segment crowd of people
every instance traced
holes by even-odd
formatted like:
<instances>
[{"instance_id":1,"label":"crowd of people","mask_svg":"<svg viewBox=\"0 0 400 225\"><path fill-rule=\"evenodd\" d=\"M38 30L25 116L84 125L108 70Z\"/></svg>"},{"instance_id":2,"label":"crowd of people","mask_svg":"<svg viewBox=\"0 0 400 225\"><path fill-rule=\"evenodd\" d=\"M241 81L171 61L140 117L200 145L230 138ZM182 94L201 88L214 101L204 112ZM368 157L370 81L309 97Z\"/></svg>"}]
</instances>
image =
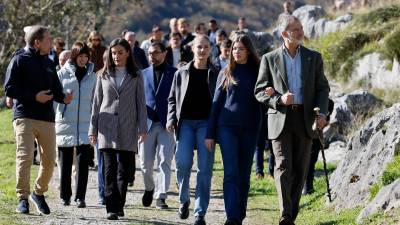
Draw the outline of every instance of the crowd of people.
<instances>
[{"instance_id":1,"label":"crowd of people","mask_svg":"<svg viewBox=\"0 0 400 225\"><path fill-rule=\"evenodd\" d=\"M225 225L241 225L246 216L251 170L255 157L257 180L264 177L264 149L270 150L268 175L276 181L281 216L279 225L293 224L298 214L301 194L311 193L313 176L307 175L311 156L311 145L314 137L313 122L320 130L327 124L329 84L324 74L321 54L302 46L304 35L301 21L290 14L290 3L284 3L288 11L279 17L282 44L276 49L259 57L247 33L245 17L238 20L238 29L241 33L231 40L215 19L210 20L208 32L204 23L197 24L193 33L189 29L189 22L186 18L170 19L170 32L164 36L160 26L155 25L148 39L139 44L133 31L125 30L105 48L103 36L97 31L91 32L87 42L76 41L68 51L61 37L54 38L52 43L48 28L39 25L29 26L25 31L26 46L15 53L8 67L5 88L8 106L13 108L13 124L16 138L17 196L19 201L15 212L29 214L29 198L40 214L50 214L50 209L45 200L44 194L48 189L56 162L59 169L60 180L59 197L64 206L70 206L72 197L78 208L85 208L89 169L93 163L94 151L97 156L99 204L106 206L106 219L113 220L123 217L128 186L133 186L135 178L136 154L138 154L145 188L142 198L143 207L151 206L154 198L157 209L168 209L167 198L171 182L173 158L176 163L176 183L179 190L179 202L178 217L188 219L190 212L190 179L195 153L197 157L197 168L194 203L194 225L204 225L209 204L216 142L220 146L224 170L223 189L226 219ZM40 170L31 194L29 186L30 170L34 157L35 140L40 154ZM322 110L317 118L313 112L315 106ZM75 190L72 191L71 179L75 179ZM159 169L154 176L154 166ZM311 165L313 171L314 156ZM304 185L307 177L308 185Z\"/></svg>"}]
</instances>

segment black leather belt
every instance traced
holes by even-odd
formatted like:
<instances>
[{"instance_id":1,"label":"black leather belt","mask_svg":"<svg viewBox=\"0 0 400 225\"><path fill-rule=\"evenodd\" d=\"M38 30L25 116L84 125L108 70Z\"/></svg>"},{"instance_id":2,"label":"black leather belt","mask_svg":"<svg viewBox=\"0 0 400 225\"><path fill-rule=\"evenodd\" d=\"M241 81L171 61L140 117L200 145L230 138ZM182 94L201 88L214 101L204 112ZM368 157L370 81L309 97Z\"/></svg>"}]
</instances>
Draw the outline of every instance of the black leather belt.
<instances>
[{"instance_id":1,"label":"black leather belt","mask_svg":"<svg viewBox=\"0 0 400 225\"><path fill-rule=\"evenodd\" d=\"M303 110L301 109L303 109L303 105L301 104L293 104L286 107L289 107L287 108L293 111Z\"/></svg>"}]
</instances>

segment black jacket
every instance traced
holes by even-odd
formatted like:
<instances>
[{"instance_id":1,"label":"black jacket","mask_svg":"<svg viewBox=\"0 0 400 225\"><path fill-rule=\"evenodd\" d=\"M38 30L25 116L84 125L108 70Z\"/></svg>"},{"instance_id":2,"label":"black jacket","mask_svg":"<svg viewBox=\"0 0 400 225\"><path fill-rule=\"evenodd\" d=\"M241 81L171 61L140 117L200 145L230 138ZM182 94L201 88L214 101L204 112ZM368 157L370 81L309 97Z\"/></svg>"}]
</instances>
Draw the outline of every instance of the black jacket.
<instances>
[{"instance_id":1,"label":"black jacket","mask_svg":"<svg viewBox=\"0 0 400 225\"><path fill-rule=\"evenodd\" d=\"M14 114L13 119L22 118L27 118L51 122L54 122L55 116L53 105L53 101L49 101L43 104L36 101L36 94L41 91L46 90L50 90L54 100L62 104L65 96L63 92L63 89L57 75L54 63L49 59L47 55L40 55L39 52L32 48L29 48L23 53L15 55L8 66L6 77L8 77L5 87L5 92L7 96L16 100L13 109Z\"/></svg>"},{"instance_id":2,"label":"black jacket","mask_svg":"<svg viewBox=\"0 0 400 225\"><path fill-rule=\"evenodd\" d=\"M149 64L145 54L144 50L137 46L134 46L133 49L133 53L134 61L138 68L141 70L146 68L149 67Z\"/></svg>"},{"instance_id":3,"label":"black jacket","mask_svg":"<svg viewBox=\"0 0 400 225\"><path fill-rule=\"evenodd\" d=\"M190 48L186 47L181 47L180 49L181 57L180 62L185 62L187 63L193 60L193 53ZM167 52L165 60L169 65L173 65L173 52L171 47L167 47Z\"/></svg>"}]
</instances>

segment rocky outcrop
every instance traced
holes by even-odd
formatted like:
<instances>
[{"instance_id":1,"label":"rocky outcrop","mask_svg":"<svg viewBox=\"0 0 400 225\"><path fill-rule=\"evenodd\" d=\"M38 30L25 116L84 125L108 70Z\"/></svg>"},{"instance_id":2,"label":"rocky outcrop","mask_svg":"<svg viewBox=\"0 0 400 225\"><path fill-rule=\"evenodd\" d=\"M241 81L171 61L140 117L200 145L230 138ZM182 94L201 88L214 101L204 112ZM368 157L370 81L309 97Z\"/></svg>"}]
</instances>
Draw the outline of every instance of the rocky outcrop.
<instances>
[{"instance_id":1,"label":"rocky outcrop","mask_svg":"<svg viewBox=\"0 0 400 225\"><path fill-rule=\"evenodd\" d=\"M344 157L346 153L346 143L342 141L336 141L329 144L329 148L324 150L325 152L325 157L327 162L330 163L338 164ZM322 160L322 156L320 153L319 158L319 160L323 161Z\"/></svg>"},{"instance_id":2,"label":"rocky outcrop","mask_svg":"<svg viewBox=\"0 0 400 225\"><path fill-rule=\"evenodd\" d=\"M352 14L347 14L339 17L334 20L329 20L322 17L326 16L326 12L324 10L321 6L311 5L306 5L296 9L293 13L293 15L300 19L303 26L304 32L306 37L310 38L314 38L321 37L331 32L337 31L343 28L352 20Z\"/></svg>"},{"instance_id":3,"label":"rocky outcrop","mask_svg":"<svg viewBox=\"0 0 400 225\"><path fill-rule=\"evenodd\" d=\"M349 85L355 84L367 88L389 89L400 88L400 67L399 62L394 58L391 68L389 68L391 63L390 61L381 59L381 55L378 53L371 53L358 60L352 73L349 79Z\"/></svg>"},{"instance_id":4,"label":"rocky outcrop","mask_svg":"<svg viewBox=\"0 0 400 225\"><path fill-rule=\"evenodd\" d=\"M400 207L400 179L397 179L397 180L391 183L391 184L384 187L380 190L375 198L362 210L357 219L358 224L363 224L363 222L364 218L368 217L378 212L386 212L392 209Z\"/></svg>"},{"instance_id":5,"label":"rocky outcrop","mask_svg":"<svg viewBox=\"0 0 400 225\"><path fill-rule=\"evenodd\" d=\"M382 107L382 101L378 99L370 93L364 90L357 90L345 95L333 97L334 104L334 108L332 113L330 117L330 125L324 129L325 145L330 145L330 143L338 141L347 142L347 137L352 129L354 129L355 118L364 118L374 111Z\"/></svg>"},{"instance_id":6,"label":"rocky outcrop","mask_svg":"<svg viewBox=\"0 0 400 225\"><path fill-rule=\"evenodd\" d=\"M400 129L400 104L396 104L389 108L384 110L366 121L363 125L352 137L347 145L345 156L331 176L330 180L334 202L338 208L352 208L366 203L369 198L370 194L369 190L371 186L376 183L383 173L387 165L394 157L396 149L400 149L399 143L400 137L399 131Z\"/></svg>"},{"instance_id":7,"label":"rocky outcrop","mask_svg":"<svg viewBox=\"0 0 400 225\"><path fill-rule=\"evenodd\" d=\"M228 39L233 40L240 34L245 34L249 37L257 52L257 53L260 57L267 52L271 50L272 50L271 46L273 42L273 38L270 34L266 32L262 32L252 31L248 29L245 29L241 31L233 30L230 35Z\"/></svg>"}]
</instances>

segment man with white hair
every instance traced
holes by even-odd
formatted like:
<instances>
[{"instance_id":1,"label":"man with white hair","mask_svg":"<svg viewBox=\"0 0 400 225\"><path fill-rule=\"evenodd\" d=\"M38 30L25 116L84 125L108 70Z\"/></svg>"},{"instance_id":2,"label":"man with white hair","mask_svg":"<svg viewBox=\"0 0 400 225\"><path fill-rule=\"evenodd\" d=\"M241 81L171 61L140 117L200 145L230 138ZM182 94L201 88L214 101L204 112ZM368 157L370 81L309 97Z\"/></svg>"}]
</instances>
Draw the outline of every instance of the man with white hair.
<instances>
[{"instance_id":1,"label":"man with white hair","mask_svg":"<svg viewBox=\"0 0 400 225\"><path fill-rule=\"evenodd\" d=\"M262 58L255 90L256 99L262 103L264 107L268 107L268 137L272 142L272 148L276 159L274 175L278 195L281 216L279 225L293 225L299 211L299 206L302 190L305 180L310 159L312 139L314 135L312 125L315 121L319 129L323 128L327 122L326 117L328 109L329 84L324 74L323 63L321 54L302 46L302 41L304 37L303 27L299 19L291 15L286 15L281 22L281 36L285 42L279 48L262 56ZM322 115L316 116L313 111L314 107L320 107ZM267 88L273 88L275 92L271 96L267 92Z\"/></svg>"},{"instance_id":2,"label":"man with white hair","mask_svg":"<svg viewBox=\"0 0 400 225\"><path fill-rule=\"evenodd\" d=\"M139 69L144 69L150 66L149 65L147 58L146 60L146 55L143 49L140 48L136 39L136 35L135 32L131 31L127 31L126 33L125 31L124 39L128 41L131 47L134 63L138 66Z\"/></svg>"},{"instance_id":3,"label":"man with white hair","mask_svg":"<svg viewBox=\"0 0 400 225\"><path fill-rule=\"evenodd\" d=\"M56 70L59 71L66 62L70 59L71 55L71 51L69 50L65 50L61 52L59 56L59 65L57 65Z\"/></svg>"}]
</instances>

